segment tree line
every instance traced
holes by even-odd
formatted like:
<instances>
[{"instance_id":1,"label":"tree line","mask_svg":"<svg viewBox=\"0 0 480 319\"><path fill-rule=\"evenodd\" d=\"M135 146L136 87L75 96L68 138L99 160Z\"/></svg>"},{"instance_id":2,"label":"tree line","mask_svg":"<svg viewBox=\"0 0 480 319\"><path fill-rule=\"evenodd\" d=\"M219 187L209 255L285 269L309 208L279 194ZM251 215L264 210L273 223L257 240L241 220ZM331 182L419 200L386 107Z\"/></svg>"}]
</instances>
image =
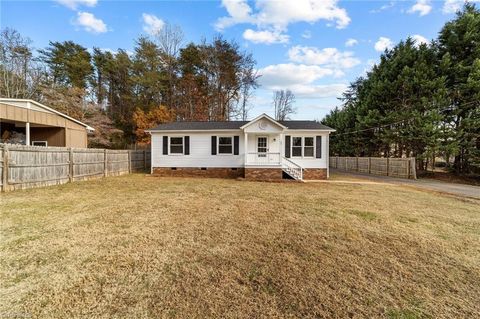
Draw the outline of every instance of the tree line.
<instances>
[{"instance_id":1,"label":"tree line","mask_svg":"<svg viewBox=\"0 0 480 319\"><path fill-rule=\"evenodd\" d=\"M418 169L426 169L427 165L435 166L435 158L443 157L449 167L459 173L480 172L480 11L473 5L467 4L455 18L444 25L435 40L428 44L418 43L408 38L382 54L379 62L364 76L351 83L341 99L343 104L330 112L323 122L337 130L331 137L330 148L331 154L342 156L369 156L416 157Z\"/></svg>"},{"instance_id":2,"label":"tree line","mask_svg":"<svg viewBox=\"0 0 480 319\"><path fill-rule=\"evenodd\" d=\"M12 29L6 28L0 32L0 97L35 99L89 124L97 129L96 136L90 140L90 146L109 147L119 147L136 142L149 142L144 130L162 122L174 120L216 120L247 119L252 91L257 85L256 63L251 54L242 51L237 43L216 36L210 42L190 43L184 45L183 33L179 27L166 24L154 37L141 36L136 40L133 53L119 48L116 52L98 48L88 49L72 41L52 42L46 48L36 51L31 45L31 41Z\"/></svg>"}]
</instances>

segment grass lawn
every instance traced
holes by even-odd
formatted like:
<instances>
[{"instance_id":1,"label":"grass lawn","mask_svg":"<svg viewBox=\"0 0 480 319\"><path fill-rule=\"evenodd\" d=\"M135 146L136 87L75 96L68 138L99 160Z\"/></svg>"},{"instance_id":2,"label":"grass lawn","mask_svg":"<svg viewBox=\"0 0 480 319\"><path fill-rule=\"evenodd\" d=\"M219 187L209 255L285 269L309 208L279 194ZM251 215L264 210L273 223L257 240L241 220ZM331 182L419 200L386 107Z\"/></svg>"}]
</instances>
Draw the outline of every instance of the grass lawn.
<instances>
[{"instance_id":1,"label":"grass lawn","mask_svg":"<svg viewBox=\"0 0 480 319\"><path fill-rule=\"evenodd\" d=\"M480 316L480 202L395 186L329 183L266 183L216 179L151 178L139 174L38 189L0 194L0 255L0 317L25 314L34 318L149 318L172 317L190 318L221 317L300 317L471 318Z\"/></svg>"}]
</instances>

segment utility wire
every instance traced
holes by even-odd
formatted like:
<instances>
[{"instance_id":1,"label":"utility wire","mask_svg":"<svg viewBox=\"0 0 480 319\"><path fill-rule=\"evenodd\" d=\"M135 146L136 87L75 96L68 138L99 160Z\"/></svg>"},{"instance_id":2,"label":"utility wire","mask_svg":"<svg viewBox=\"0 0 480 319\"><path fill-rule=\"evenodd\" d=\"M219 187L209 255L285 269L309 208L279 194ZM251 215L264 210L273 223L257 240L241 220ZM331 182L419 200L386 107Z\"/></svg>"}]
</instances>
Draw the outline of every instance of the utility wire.
<instances>
[{"instance_id":1,"label":"utility wire","mask_svg":"<svg viewBox=\"0 0 480 319\"><path fill-rule=\"evenodd\" d=\"M335 134L335 136L345 135L352 134L360 132L368 131L377 129L393 125L401 123L406 121L410 119L411 118L406 118L408 119L403 119L399 121L391 123L373 127L368 128L354 131L341 133L332 132L332 134ZM472 101L465 103L462 104L462 106L469 105L475 103L480 103L480 101L476 100L477 101ZM455 110L450 107L445 108L437 111L442 112L449 110Z\"/></svg>"}]
</instances>

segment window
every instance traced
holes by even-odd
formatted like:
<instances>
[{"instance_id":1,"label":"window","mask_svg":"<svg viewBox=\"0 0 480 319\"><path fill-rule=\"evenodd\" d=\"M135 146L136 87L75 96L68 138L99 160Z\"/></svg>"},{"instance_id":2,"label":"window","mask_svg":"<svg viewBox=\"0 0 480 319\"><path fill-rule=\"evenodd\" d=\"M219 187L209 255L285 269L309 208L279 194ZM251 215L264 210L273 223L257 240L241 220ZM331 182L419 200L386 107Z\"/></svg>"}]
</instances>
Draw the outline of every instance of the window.
<instances>
[{"instance_id":1,"label":"window","mask_svg":"<svg viewBox=\"0 0 480 319\"><path fill-rule=\"evenodd\" d=\"M233 138L231 137L219 137L218 140L218 154L232 154L233 152L233 141L232 143Z\"/></svg>"},{"instance_id":2,"label":"window","mask_svg":"<svg viewBox=\"0 0 480 319\"><path fill-rule=\"evenodd\" d=\"M32 146L45 146L46 148L47 144L47 141L32 141Z\"/></svg>"},{"instance_id":3,"label":"window","mask_svg":"<svg viewBox=\"0 0 480 319\"><path fill-rule=\"evenodd\" d=\"M170 154L182 154L184 153L183 138L184 137L170 137Z\"/></svg>"},{"instance_id":4,"label":"window","mask_svg":"<svg viewBox=\"0 0 480 319\"><path fill-rule=\"evenodd\" d=\"M302 137L293 137L292 140L292 157L301 157L302 155Z\"/></svg>"},{"instance_id":5,"label":"window","mask_svg":"<svg viewBox=\"0 0 480 319\"><path fill-rule=\"evenodd\" d=\"M303 156L306 157L314 157L314 138L312 137L304 137L304 151Z\"/></svg>"},{"instance_id":6,"label":"window","mask_svg":"<svg viewBox=\"0 0 480 319\"><path fill-rule=\"evenodd\" d=\"M291 151L292 157L314 157L314 148L315 150L314 141L314 137L292 137L292 142Z\"/></svg>"}]
</instances>

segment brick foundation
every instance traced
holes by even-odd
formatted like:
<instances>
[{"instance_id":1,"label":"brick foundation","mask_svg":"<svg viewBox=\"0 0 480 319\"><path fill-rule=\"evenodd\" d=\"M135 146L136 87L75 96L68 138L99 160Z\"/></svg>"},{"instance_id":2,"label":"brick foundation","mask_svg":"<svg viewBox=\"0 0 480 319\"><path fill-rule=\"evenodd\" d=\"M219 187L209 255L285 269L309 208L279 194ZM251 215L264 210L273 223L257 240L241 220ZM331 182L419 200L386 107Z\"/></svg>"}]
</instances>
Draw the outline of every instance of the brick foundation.
<instances>
[{"instance_id":1,"label":"brick foundation","mask_svg":"<svg viewBox=\"0 0 480 319\"><path fill-rule=\"evenodd\" d=\"M316 180L327 179L327 169L325 168L307 168L309 169L304 169L303 174L303 179L306 180Z\"/></svg>"},{"instance_id":2,"label":"brick foundation","mask_svg":"<svg viewBox=\"0 0 480 319\"><path fill-rule=\"evenodd\" d=\"M280 180L282 180L282 169L280 168L245 168L245 178L248 180L269 181Z\"/></svg>"},{"instance_id":3,"label":"brick foundation","mask_svg":"<svg viewBox=\"0 0 480 319\"><path fill-rule=\"evenodd\" d=\"M156 176L167 177L200 177L223 178L237 178L244 177L245 173L244 168L207 168L203 170L200 168L189 168L179 167L175 169L175 170L169 167L165 168L154 167L152 175Z\"/></svg>"}]
</instances>

